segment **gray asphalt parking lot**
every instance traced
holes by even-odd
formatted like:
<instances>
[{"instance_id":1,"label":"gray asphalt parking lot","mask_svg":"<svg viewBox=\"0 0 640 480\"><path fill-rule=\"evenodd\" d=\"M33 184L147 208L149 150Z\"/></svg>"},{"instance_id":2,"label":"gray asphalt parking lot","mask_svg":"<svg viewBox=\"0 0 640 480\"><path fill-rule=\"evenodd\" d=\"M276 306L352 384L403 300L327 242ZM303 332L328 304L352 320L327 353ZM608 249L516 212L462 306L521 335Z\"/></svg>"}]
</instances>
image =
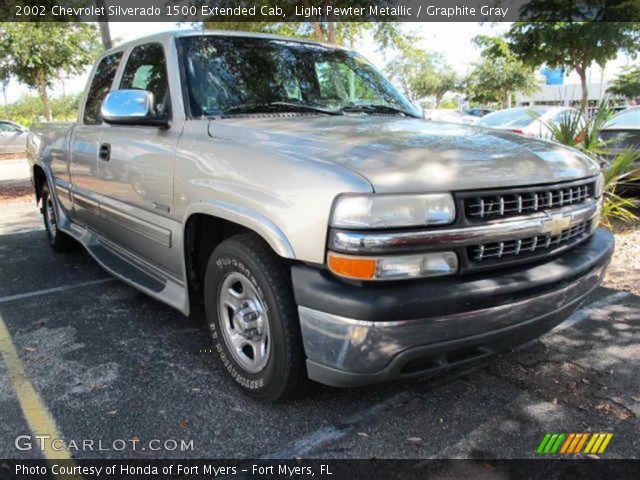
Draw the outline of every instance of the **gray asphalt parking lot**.
<instances>
[{"instance_id":1,"label":"gray asphalt parking lot","mask_svg":"<svg viewBox=\"0 0 640 480\"><path fill-rule=\"evenodd\" d=\"M39 423L32 418L45 408L64 441L101 440L107 449L117 440L134 441L138 449L71 452L78 458L469 458L534 458L538 443L546 432L614 432L614 436L605 454L607 458L640 458L640 297L620 290L600 288L570 320L543 338L465 374L349 390L314 387L298 401L277 405L263 404L244 397L230 382L212 354L205 351L209 346L207 333L194 322L109 276L83 251L55 255L48 247L37 210L33 203L9 202L0 205L0 324L6 324L6 336L0 328L0 345L4 361L0 361L0 458L42 458L42 452L16 450L15 437L32 433ZM175 440L178 445L174 450L150 450L148 440ZM16 365L7 357L6 348L14 348L25 376L16 375ZM39 405L25 397L25 385L31 385L41 401ZM194 446L181 452L180 441Z\"/></svg>"}]
</instances>

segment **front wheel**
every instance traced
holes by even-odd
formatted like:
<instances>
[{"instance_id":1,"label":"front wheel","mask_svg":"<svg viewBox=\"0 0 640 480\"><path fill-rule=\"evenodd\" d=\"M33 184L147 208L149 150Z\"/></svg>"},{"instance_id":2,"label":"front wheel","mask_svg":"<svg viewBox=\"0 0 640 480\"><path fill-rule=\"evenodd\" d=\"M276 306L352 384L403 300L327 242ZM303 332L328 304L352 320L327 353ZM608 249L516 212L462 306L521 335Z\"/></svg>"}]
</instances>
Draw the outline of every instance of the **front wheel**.
<instances>
[{"instance_id":1,"label":"front wheel","mask_svg":"<svg viewBox=\"0 0 640 480\"><path fill-rule=\"evenodd\" d=\"M212 252L207 265L205 276L205 314L213 339L215 349L224 367L236 383L249 395L272 401L284 400L297 393L305 380L304 358L296 306L293 297L289 269L262 239L253 234L240 234L225 240Z\"/></svg>"},{"instance_id":2,"label":"front wheel","mask_svg":"<svg viewBox=\"0 0 640 480\"><path fill-rule=\"evenodd\" d=\"M48 241L50 245L54 250L59 252L72 250L76 245L75 241L67 234L59 230L58 225L58 219L56 213L55 205L47 184L45 184L42 189L41 196L41 210Z\"/></svg>"}]
</instances>

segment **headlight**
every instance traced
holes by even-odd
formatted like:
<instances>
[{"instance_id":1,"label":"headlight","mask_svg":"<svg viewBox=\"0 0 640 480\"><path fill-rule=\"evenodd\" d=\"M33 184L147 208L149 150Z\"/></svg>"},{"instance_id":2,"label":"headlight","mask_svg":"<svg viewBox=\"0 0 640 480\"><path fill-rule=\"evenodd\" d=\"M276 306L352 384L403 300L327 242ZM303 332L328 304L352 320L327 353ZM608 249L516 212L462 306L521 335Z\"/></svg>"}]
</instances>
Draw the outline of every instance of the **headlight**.
<instances>
[{"instance_id":1,"label":"headlight","mask_svg":"<svg viewBox=\"0 0 640 480\"><path fill-rule=\"evenodd\" d=\"M346 195L338 197L334 205L331 223L333 227L357 229L407 227L433 225L443 225L452 223L455 218L455 205L452 195L447 193L440 194L382 194Z\"/></svg>"},{"instance_id":2,"label":"headlight","mask_svg":"<svg viewBox=\"0 0 640 480\"><path fill-rule=\"evenodd\" d=\"M597 176L595 184L595 198L601 198L603 194L604 190L604 175L605 174L601 173Z\"/></svg>"},{"instance_id":3,"label":"headlight","mask_svg":"<svg viewBox=\"0 0 640 480\"><path fill-rule=\"evenodd\" d=\"M458 268L458 257L454 252L447 251L410 255L401 255L374 257L355 256L345 255L329 252L328 257L328 264L330 271L339 276L346 278L360 280L394 280L440 276L456 273Z\"/></svg>"}]
</instances>

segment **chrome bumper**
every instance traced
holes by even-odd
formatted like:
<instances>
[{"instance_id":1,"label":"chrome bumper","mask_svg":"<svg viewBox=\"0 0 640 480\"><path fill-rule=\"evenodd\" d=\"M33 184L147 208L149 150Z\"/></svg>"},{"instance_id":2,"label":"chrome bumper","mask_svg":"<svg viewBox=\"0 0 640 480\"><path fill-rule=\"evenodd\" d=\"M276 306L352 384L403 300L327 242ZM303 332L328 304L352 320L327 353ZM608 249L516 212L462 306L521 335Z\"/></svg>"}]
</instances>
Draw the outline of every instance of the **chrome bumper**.
<instances>
[{"instance_id":1,"label":"chrome bumper","mask_svg":"<svg viewBox=\"0 0 640 480\"><path fill-rule=\"evenodd\" d=\"M330 277L303 267L294 270L293 277L309 377L319 382L335 386L350 386L415 375L463 363L522 344L545 333L569 316L600 283L613 252L614 240L609 232L599 230L588 242L549 262L485 275L477 275L433 282L427 281L404 287L364 287L342 284ZM398 311L409 315L405 321Z\"/></svg>"}]
</instances>

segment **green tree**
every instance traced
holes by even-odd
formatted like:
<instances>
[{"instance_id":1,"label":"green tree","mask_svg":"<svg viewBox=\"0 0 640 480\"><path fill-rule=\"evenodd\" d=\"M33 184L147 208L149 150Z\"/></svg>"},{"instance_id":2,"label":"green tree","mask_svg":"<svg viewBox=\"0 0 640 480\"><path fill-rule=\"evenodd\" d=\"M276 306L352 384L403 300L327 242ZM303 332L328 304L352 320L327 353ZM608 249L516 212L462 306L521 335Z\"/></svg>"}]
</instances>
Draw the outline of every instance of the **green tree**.
<instances>
[{"instance_id":1,"label":"green tree","mask_svg":"<svg viewBox=\"0 0 640 480\"><path fill-rule=\"evenodd\" d=\"M394 22L336 22L326 21L312 16L308 22L205 22L204 26L209 29L247 31L280 35L329 43L351 46L366 33L370 33L373 39L381 48L396 47L401 48L411 43L412 38L402 32L399 24Z\"/></svg>"},{"instance_id":2,"label":"green tree","mask_svg":"<svg viewBox=\"0 0 640 480\"><path fill-rule=\"evenodd\" d=\"M415 79L419 77L432 68L430 59L428 53L416 48L408 47L403 49L400 53L387 63L385 70L388 76L400 86L407 98L413 102L417 101L421 97L420 93L415 87Z\"/></svg>"},{"instance_id":3,"label":"green tree","mask_svg":"<svg viewBox=\"0 0 640 480\"><path fill-rule=\"evenodd\" d=\"M587 70L594 62L603 67L621 51L633 55L640 49L640 29L635 22L612 22L606 21L608 15L617 8L623 8L625 2L618 0L607 1L593 0L570 1L566 0L531 0L522 10L522 16L531 22L515 22L506 36L512 51L524 62L533 66L547 65L554 68L559 67L575 71L580 79L582 92L581 109L586 109L588 101ZM545 20L558 17L570 19L572 21L550 22ZM634 7L634 2L626 2L628 8ZM581 18L585 21L573 21Z\"/></svg>"},{"instance_id":4,"label":"green tree","mask_svg":"<svg viewBox=\"0 0 640 480\"><path fill-rule=\"evenodd\" d=\"M31 88L37 88L42 102L44 116L49 122L52 118L52 111L47 90L61 71L67 74L76 74L81 72L85 66L92 62L98 50L97 33L95 25L84 23L52 23L8 22L0 25L0 58L3 58L2 65L6 72Z\"/></svg>"},{"instance_id":5,"label":"green tree","mask_svg":"<svg viewBox=\"0 0 640 480\"><path fill-rule=\"evenodd\" d=\"M508 43L501 37L478 36L473 39L475 44L482 49L480 62L475 63L472 70L464 81L466 91L472 101L485 104L496 102L507 108L511 107L512 94L520 92L530 95L540 88L533 68L519 60L509 47Z\"/></svg>"},{"instance_id":6,"label":"green tree","mask_svg":"<svg viewBox=\"0 0 640 480\"><path fill-rule=\"evenodd\" d=\"M459 82L455 72L441 55L430 53L414 47L403 46L400 53L392 60L388 64L386 68L387 74L400 85L407 97L412 101L431 96L435 98L437 107L439 106L445 93L457 88Z\"/></svg>"},{"instance_id":7,"label":"green tree","mask_svg":"<svg viewBox=\"0 0 640 480\"><path fill-rule=\"evenodd\" d=\"M425 69L421 74L416 77L413 83L413 87L414 91L418 92L419 97L434 96L436 103L436 107L440 106L443 96L448 92L456 89L459 84L458 78L455 72L444 60L440 55L431 55L431 69Z\"/></svg>"},{"instance_id":8,"label":"green tree","mask_svg":"<svg viewBox=\"0 0 640 480\"><path fill-rule=\"evenodd\" d=\"M8 105L6 109L6 118L22 125L29 127L38 122L39 117L42 117L43 107L42 99L37 95L24 95L17 101ZM72 121L76 118L79 99L79 95L67 95L50 99L50 106L52 113L52 120L65 122Z\"/></svg>"},{"instance_id":9,"label":"green tree","mask_svg":"<svg viewBox=\"0 0 640 480\"><path fill-rule=\"evenodd\" d=\"M636 66L625 69L612 83L608 90L608 92L614 95L622 96L628 99L640 99L640 65L636 65Z\"/></svg>"}]
</instances>

